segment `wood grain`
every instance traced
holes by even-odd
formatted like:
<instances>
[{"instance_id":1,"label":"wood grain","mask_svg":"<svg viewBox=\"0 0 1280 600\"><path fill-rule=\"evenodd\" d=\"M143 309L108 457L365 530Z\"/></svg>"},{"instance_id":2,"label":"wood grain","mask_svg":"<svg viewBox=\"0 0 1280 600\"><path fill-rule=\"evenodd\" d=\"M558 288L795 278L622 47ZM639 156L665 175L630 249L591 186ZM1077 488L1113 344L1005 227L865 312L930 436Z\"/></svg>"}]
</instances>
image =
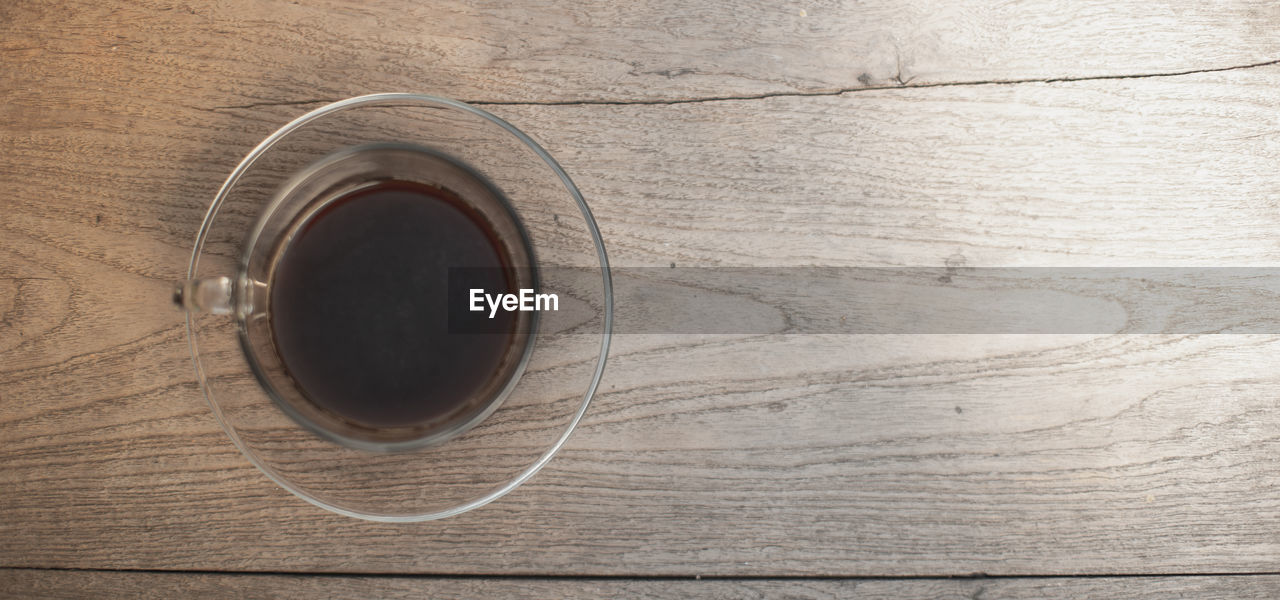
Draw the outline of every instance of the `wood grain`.
<instances>
[{"instance_id":1,"label":"wood grain","mask_svg":"<svg viewBox=\"0 0 1280 600\"><path fill-rule=\"evenodd\" d=\"M59 147L84 147L101 132L67 129L44 133L10 157L28 172L61 167L60 178L10 182L5 244L32 272L43 267L74 305L56 314L64 324L6 353L2 556L10 565L571 574L837 574L1074 573L1266 570L1276 549L1280 513L1272 464L1280 423L1269 408L1278 386L1269 366L1278 341L1272 336L619 336L602 394L562 456L526 488L487 509L445 521L407 526L373 525L324 514L282 493L245 464L215 427L192 384L177 315L163 310L162 280L179 277L202 201L173 202L187 186L213 186L164 153L186 141L221 135L233 148L248 148L256 134L200 120L189 110L190 128L144 124L107 142L132 145L131 158L85 160L73 171L50 160ZM653 107L508 107L503 114L548 141L589 195L616 261L653 264L798 263L972 263L1242 263L1274 259L1270 138L1254 136L1277 118L1263 101L1280 68L1167 79L874 92L846 98L813 98ZM285 117L289 109L245 110L245 123ZM122 171L143 185L119 190ZM777 142L784 130L806 144Z\"/></svg>"},{"instance_id":2,"label":"wood grain","mask_svg":"<svg viewBox=\"0 0 1280 600\"><path fill-rule=\"evenodd\" d=\"M22 65L2 75L8 104L44 105L51 89L78 90L79 98L148 103L159 94L199 108L330 99L381 91L418 91L477 101L530 102L594 100L632 102L786 93L830 93L845 89L971 81L1117 76L1231 67L1280 59L1280 7L1262 0L1201 3L1178 0L1057 3L1043 0L998 3L970 0L940 6L928 0L824 0L784 3L736 1L708 5L694 0L649 0L620 8L586 0L509 3L498 0L455 0L429 3L326 1L310 3L238 0L210 4L151 0L143 2L19 2L0 9L6 63Z\"/></svg>"},{"instance_id":3,"label":"wood grain","mask_svg":"<svg viewBox=\"0 0 1280 600\"><path fill-rule=\"evenodd\" d=\"M1280 593L1280 575L1250 576L1094 578L1053 578L925 580L815 580L793 579L661 580L626 579L373 577L133 572L58 571L0 569L0 587L11 595L32 600L95 597L127 597L141 600L176 598L252 598L256 599L355 598L561 598L565 600L611 598L659 599L692 597L714 599L786 598L800 600L843 599L869 600L899 598L1010 600L1024 599L1104 597L1119 600L1194 598L1205 600L1271 599Z\"/></svg>"},{"instance_id":4,"label":"wood grain","mask_svg":"<svg viewBox=\"0 0 1280 600\"><path fill-rule=\"evenodd\" d=\"M867 27L912 31L924 9L850 6L791 51L778 47L790 33L761 27L763 7L707 12L648 4L630 28L605 9L444 5L454 20L336 5L257 8L228 3L209 8L23 4L0 7L0 106L0 401L0 564L8 566L383 573L586 575L882 575L1270 572L1280 548L1280 417L1276 413L1275 336L618 336L600 395L562 455L525 487L489 507L444 521L400 526L360 522L322 512L276 488L245 461L216 426L197 389L178 314L168 310L168 282L181 276L206 203L241 155L305 106L231 106L299 101L389 87L426 89L479 100L665 99L843 87L878 59L845 69L830 54L796 63L799 47L859 55ZM1275 265L1280 145L1280 66L1169 77L874 90L841 95L647 105L528 105L491 107L547 145L588 196L615 263L633 265L1174 265ZM1051 19L1044 3L1012 3L995 10L1035 17L1025 30L977 9L961 9L935 26L979 29L910 43L952 66L911 67L917 81L1115 74L1242 64L1276 55L1273 6L1238 2L1217 5L1085 3ZM641 56L638 71L693 68L688 75L605 75L587 57ZM464 39L502 39L517 60L465 49ZM745 38L751 50L734 55L723 40ZM453 48L426 62L427 40Z\"/></svg>"}]
</instances>

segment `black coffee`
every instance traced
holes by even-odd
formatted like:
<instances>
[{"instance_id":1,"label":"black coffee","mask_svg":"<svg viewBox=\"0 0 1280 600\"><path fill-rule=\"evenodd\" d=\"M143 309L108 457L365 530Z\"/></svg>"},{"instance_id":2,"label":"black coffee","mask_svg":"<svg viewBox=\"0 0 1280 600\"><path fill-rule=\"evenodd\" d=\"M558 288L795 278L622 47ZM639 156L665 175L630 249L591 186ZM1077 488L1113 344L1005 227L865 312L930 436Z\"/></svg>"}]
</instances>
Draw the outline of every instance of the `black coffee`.
<instances>
[{"instance_id":1,"label":"black coffee","mask_svg":"<svg viewBox=\"0 0 1280 600\"><path fill-rule=\"evenodd\" d=\"M427 428L457 418L495 394L495 379L509 375L512 361L520 357L512 348L517 339L515 313L501 311L486 324L486 331L509 332L476 334L450 332L447 293L451 268L468 267L468 285L494 290L512 289L512 259L491 223L463 199L446 190L407 181L385 181L336 198L302 224L277 260L270 293L270 326L276 350L287 371L309 403L355 428Z\"/></svg>"}]
</instances>

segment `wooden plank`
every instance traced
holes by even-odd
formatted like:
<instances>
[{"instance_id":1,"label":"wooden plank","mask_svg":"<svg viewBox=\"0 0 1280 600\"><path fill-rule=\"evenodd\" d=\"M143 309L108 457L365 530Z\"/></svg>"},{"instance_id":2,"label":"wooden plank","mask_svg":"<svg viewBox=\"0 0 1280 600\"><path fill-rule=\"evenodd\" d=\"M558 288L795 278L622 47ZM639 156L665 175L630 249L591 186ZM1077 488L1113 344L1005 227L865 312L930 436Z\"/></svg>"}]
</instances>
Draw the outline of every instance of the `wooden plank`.
<instances>
[{"instance_id":1,"label":"wooden plank","mask_svg":"<svg viewBox=\"0 0 1280 600\"><path fill-rule=\"evenodd\" d=\"M176 4L166 0L138 2L13 2L0 9L0 51L14 68L0 75L5 104L44 104L54 91L75 93L75 108L92 99L129 103L165 98L199 107L330 100L373 91L416 91L484 101L653 101L784 93L827 93L846 89L950 82L1110 76L1231 67L1280 59L1280 7L1265 0L1236 0L1208 3L1174 0L1111 2L1103 0L1063 3L1041 0L996 3L966 0L941 6L929 0L825 0L785 3L735 1L710 5L692 0L650 0L618 7L585 0L511 3L495 0L401 3L384 11L357 1L292 2L239 0L209 4Z\"/></svg>"},{"instance_id":2,"label":"wooden plank","mask_svg":"<svg viewBox=\"0 0 1280 600\"><path fill-rule=\"evenodd\" d=\"M1217 599L1274 598L1280 591L1280 575L1100 578L941 579L927 580L776 579L666 580L622 579L375 577L92 571L60 571L0 569L0 588L10 595L35 600L112 596L148 599L223 597L287 599L296 598L458 598L557 598L570 599L626 598L649 599L680 598L737 599L741 598L848 599L916 598L1006 600L1054 597L1066 598L1103 597L1119 600L1135 600L1183 597L1211 600Z\"/></svg>"},{"instance_id":3,"label":"wooden plank","mask_svg":"<svg viewBox=\"0 0 1280 600\"><path fill-rule=\"evenodd\" d=\"M327 514L278 490L244 461L217 428L195 386L177 314L166 310L168 280L179 278L205 203L237 157L298 107L211 111L164 103L112 107L84 122L78 114L42 111L8 128L0 203L5 335L0 374L0 564L11 566L557 575L917 575L1266 571L1280 547L1280 482L1273 467L1280 445L1273 361L1280 339L1269 336L618 336L599 398L561 456L524 488L487 508L439 522L404 525L371 524ZM1275 263L1277 102L1280 67L1119 81L878 91L843 96L654 106L503 106L502 114L546 142L589 196L614 258L620 264L1210 265ZM142 106L164 118L135 119Z\"/></svg>"}]
</instances>

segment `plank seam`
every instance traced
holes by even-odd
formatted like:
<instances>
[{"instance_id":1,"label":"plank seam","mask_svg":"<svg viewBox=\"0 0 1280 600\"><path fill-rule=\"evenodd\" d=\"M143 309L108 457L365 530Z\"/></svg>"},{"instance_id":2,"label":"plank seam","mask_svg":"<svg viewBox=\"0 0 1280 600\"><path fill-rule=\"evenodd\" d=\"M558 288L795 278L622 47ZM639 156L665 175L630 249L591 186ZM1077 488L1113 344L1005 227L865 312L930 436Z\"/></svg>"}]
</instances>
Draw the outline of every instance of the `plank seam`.
<instances>
[{"instance_id":1,"label":"plank seam","mask_svg":"<svg viewBox=\"0 0 1280 600\"><path fill-rule=\"evenodd\" d=\"M243 571L208 569L114 569L108 568L1 566L0 571L31 571L105 573L113 572L139 574L213 575L341 577L428 579L491 579L559 581L566 580L608 581L625 580L706 581L812 580L817 581L938 581L963 580L1073 579L1122 579L1264 577L1280 575L1280 571L1216 572L1100 573L1056 574L1052 573L1026 574L990 574L981 572L950 575L806 575L784 574L736 575L620 575L600 574L570 575L457 573L318 572L296 571Z\"/></svg>"}]
</instances>

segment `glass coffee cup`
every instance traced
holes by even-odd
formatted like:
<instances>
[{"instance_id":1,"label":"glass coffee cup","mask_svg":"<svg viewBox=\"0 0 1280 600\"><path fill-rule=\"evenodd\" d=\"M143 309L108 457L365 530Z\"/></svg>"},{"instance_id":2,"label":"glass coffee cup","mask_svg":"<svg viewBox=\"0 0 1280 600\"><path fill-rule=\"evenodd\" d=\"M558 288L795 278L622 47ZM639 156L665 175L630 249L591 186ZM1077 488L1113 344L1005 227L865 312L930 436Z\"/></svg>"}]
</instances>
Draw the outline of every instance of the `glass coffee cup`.
<instances>
[{"instance_id":1,"label":"glass coffee cup","mask_svg":"<svg viewBox=\"0 0 1280 600\"><path fill-rule=\"evenodd\" d=\"M599 382L607 354L612 314L612 293L603 242L585 200L561 167L528 136L492 114L456 101L415 94L377 94L340 101L309 112L276 131L245 157L220 189L199 230L186 281L175 290L175 302L187 311L188 336L201 387L219 423L248 459L281 486L317 506L355 517L387 521L413 521L445 517L486 504L520 485L551 459L581 419ZM476 312L476 297L495 298L524 294L574 306L583 319L542 328L539 311L553 307L491 304Z\"/></svg>"}]
</instances>

